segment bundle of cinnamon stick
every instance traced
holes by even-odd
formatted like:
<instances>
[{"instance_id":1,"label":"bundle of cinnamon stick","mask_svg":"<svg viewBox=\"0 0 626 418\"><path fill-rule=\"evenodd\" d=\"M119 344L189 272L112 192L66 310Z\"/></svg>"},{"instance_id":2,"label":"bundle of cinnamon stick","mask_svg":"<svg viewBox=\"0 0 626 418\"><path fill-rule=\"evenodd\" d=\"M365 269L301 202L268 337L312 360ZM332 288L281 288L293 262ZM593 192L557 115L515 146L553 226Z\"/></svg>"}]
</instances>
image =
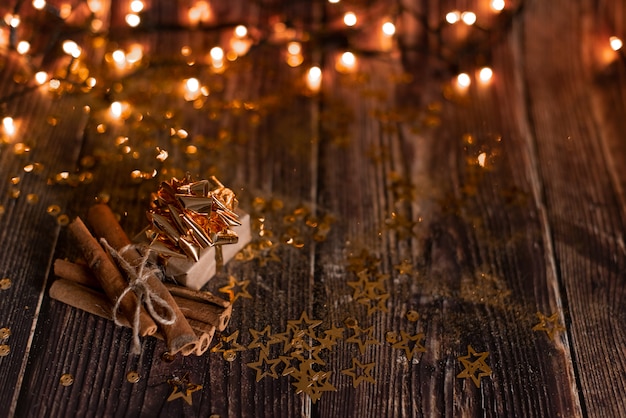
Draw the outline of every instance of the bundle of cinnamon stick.
<instances>
[{"instance_id":1,"label":"bundle of cinnamon stick","mask_svg":"<svg viewBox=\"0 0 626 418\"><path fill-rule=\"evenodd\" d=\"M144 270L144 284L155 300L164 301L146 306L145 292L136 293L128 290L132 280L129 276L90 232L80 218L76 218L68 227L76 240L87 265L75 263L60 259L54 261L54 274L59 277L50 287L50 296L54 299L96 315L110 319L116 319L119 324L136 328L135 332L140 336L152 335L164 340L171 356L177 353L201 355L207 350L216 330L223 331L229 322L232 311L231 303L205 291L192 290L178 285L164 283L149 269ZM144 256L131 243L109 207L104 204L97 204L90 208L87 219L97 238L104 239L103 244L115 250L127 267L139 268ZM119 307L119 312L114 314L114 306Z\"/></svg>"}]
</instances>

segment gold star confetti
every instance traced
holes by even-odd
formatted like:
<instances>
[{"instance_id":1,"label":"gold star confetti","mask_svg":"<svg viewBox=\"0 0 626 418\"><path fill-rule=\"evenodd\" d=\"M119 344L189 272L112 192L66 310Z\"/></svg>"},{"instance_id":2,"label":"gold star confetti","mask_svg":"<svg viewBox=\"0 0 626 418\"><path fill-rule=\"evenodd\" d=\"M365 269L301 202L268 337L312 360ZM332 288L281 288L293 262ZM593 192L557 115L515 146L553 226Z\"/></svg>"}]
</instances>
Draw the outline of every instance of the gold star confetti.
<instances>
[{"instance_id":1,"label":"gold star confetti","mask_svg":"<svg viewBox=\"0 0 626 418\"><path fill-rule=\"evenodd\" d=\"M318 336L318 341L320 342L321 348L326 349L332 349L333 346L337 344L337 340L343 338L344 332L344 328L338 328L333 325L329 330L324 330L324 337L320 338Z\"/></svg>"},{"instance_id":2,"label":"gold star confetti","mask_svg":"<svg viewBox=\"0 0 626 418\"><path fill-rule=\"evenodd\" d=\"M252 295L248 292L247 288L250 282L249 280L243 280L239 281L233 276L229 274L229 284L219 289L220 292L224 293L229 295L230 302L233 303L241 297L244 298L252 298Z\"/></svg>"},{"instance_id":3,"label":"gold star confetti","mask_svg":"<svg viewBox=\"0 0 626 418\"><path fill-rule=\"evenodd\" d=\"M457 376L457 378L468 378L473 381L477 388L480 387L480 379L483 377L491 376L492 371L485 361L490 352L484 352L478 353L468 344L468 355L458 357L458 359L462 364L464 368Z\"/></svg>"},{"instance_id":4,"label":"gold star confetti","mask_svg":"<svg viewBox=\"0 0 626 418\"><path fill-rule=\"evenodd\" d=\"M381 262L380 259L372 255L366 250L362 250L358 255L352 255L348 257L348 265L347 269L354 273L358 273L366 269L369 272L376 272Z\"/></svg>"},{"instance_id":5,"label":"gold star confetti","mask_svg":"<svg viewBox=\"0 0 626 418\"><path fill-rule=\"evenodd\" d=\"M397 273L400 275L407 275L409 276L413 274L413 265L410 261L405 259L401 263L394 266L394 269L399 272Z\"/></svg>"},{"instance_id":6,"label":"gold star confetti","mask_svg":"<svg viewBox=\"0 0 626 418\"><path fill-rule=\"evenodd\" d=\"M186 373L182 379L175 377L166 381L173 389L166 401L170 402L181 397L187 404L192 405L192 398L191 394L196 391L200 390L204 387L202 385L194 384L189 381L188 373Z\"/></svg>"},{"instance_id":7,"label":"gold star confetti","mask_svg":"<svg viewBox=\"0 0 626 418\"><path fill-rule=\"evenodd\" d=\"M274 378L278 378L278 374L275 368L282 362L281 358L272 359L268 359L266 351L261 350L259 353L258 361L249 363L246 365L256 371L256 381L259 382L263 378L267 376Z\"/></svg>"},{"instance_id":8,"label":"gold star confetti","mask_svg":"<svg viewBox=\"0 0 626 418\"><path fill-rule=\"evenodd\" d=\"M386 293L382 294L376 295L369 298L363 298L358 300L359 303L367 306L367 314L368 316L377 311L384 312L388 312L387 303L388 298L389 299L390 295Z\"/></svg>"},{"instance_id":9,"label":"gold star confetti","mask_svg":"<svg viewBox=\"0 0 626 418\"><path fill-rule=\"evenodd\" d=\"M398 238L402 240L409 238L415 238L417 237L414 229L417 224L417 222L409 220L406 216L397 213L392 211L390 218L385 221L386 225L388 229L394 231L398 234Z\"/></svg>"},{"instance_id":10,"label":"gold star confetti","mask_svg":"<svg viewBox=\"0 0 626 418\"><path fill-rule=\"evenodd\" d=\"M336 389L329 381L332 371L316 371L313 369L314 361L310 360L305 360L300 363L298 368L291 373L291 375L295 381L291 383L295 388L296 394L303 393L307 394L311 399L314 404L319 400L323 392L332 391L336 391Z\"/></svg>"},{"instance_id":11,"label":"gold star confetti","mask_svg":"<svg viewBox=\"0 0 626 418\"><path fill-rule=\"evenodd\" d=\"M276 336L271 334L271 326L267 325L262 331L258 331L254 329L248 329L253 338L252 342L248 345L248 349L261 348L259 349L269 355L269 347L274 344L283 341Z\"/></svg>"},{"instance_id":12,"label":"gold star confetti","mask_svg":"<svg viewBox=\"0 0 626 418\"><path fill-rule=\"evenodd\" d=\"M211 352L221 352L224 358L228 361L233 361L236 355L236 352L242 351L246 348L237 342L239 334L239 330L236 330L230 335L226 337L222 335L219 342L215 346L211 348Z\"/></svg>"},{"instance_id":13,"label":"gold star confetti","mask_svg":"<svg viewBox=\"0 0 626 418\"><path fill-rule=\"evenodd\" d=\"M317 339L315 328L320 325L322 321L309 319L307 314L303 311L299 319L295 320L288 320L285 332L276 335L277 338L284 342L284 352L286 353L293 349L298 349L311 350L313 347L313 340Z\"/></svg>"},{"instance_id":14,"label":"gold star confetti","mask_svg":"<svg viewBox=\"0 0 626 418\"><path fill-rule=\"evenodd\" d=\"M287 330L290 330L294 332L294 334L298 334L304 333L314 338L316 332L313 330L323 322L320 320L315 320L309 319L307 313L303 310L299 319L295 320L287 320Z\"/></svg>"},{"instance_id":15,"label":"gold star confetti","mask_svg":"<svg viewBox=\"0 0 626 418\"><path fill-rule=\"evenodd\" d=\"M354 281L346 282L346 284L354 289L352 298L357 301L361 299L368 299L377 296L381 293L386 293L385 283L389 276L389 275L377 273L371 275L367 268L357 273L358 280Z\"/></svg>"},{"instance_id":16,"label":"gold star confetti","mask_svg":"<svg viewBox=\"0 0 626 418\"><path fill-rule=\"evenodd\" d=\"M399 173L395 172L391 172L388 176L390 180L390 189L392 192L395 201L413 201L416 196L416 188L414 184L405 176L403 176Z\"/></svg>"},{"instance_id":17,"label":"gold star confetti","mask_svg":"<svg viewBox=\"0 0 626 418\"><path fill-rule=\"evenodd\" d=\"M358 325L353 328L354 334L345 340L348 343L354 343L358 344L360 353L364 353L367 347L371 345L380 345L380 342L373 337L373 332L374 326L364 329L360 328Z\"/></svg>"},{"instance_id":18,"label":"gold star confetti","mask_svg":"<svg viewBox=\"0 0 626 418\"><path fill-rule=\"evenodd\" d=\"M351 377L355 388L359 386L362 382L369 382L375 385L376 381L372 375L372 371L375 365L375 362L364 364L355 358L352 358L352 367L348 369L342 370L341 373L347 375Z\"/></svg>"},{"instance_id":19,"label":"gold star confetti","mask_svg":"<svg viewBox=\"0 0 626 418\"><path fill-rule=\"evenodd\" d=\"M413 335L408 334L404 331L400 331L400 339L392 345L392 348L399 349L404 351L408 360L412 360L413 356L421 352L426 352L426 348L422 345L420 341L424 338L424 334L420 333Z\"/></svg>"},{"instance_id":20,"label":"gold star confetti","mask_svg":"<svg viewBox=\"0 0 626 418\"><path fill-rule=\"evenodd\" d=\"M560 331L565 331L565 327L560 323L558 312L555 313L548 317L541 312L537 312L536 315L540 322L531 328L534 331L545 331L550 339L554 340L556 333Z\"/></svg>"}]
</instances>

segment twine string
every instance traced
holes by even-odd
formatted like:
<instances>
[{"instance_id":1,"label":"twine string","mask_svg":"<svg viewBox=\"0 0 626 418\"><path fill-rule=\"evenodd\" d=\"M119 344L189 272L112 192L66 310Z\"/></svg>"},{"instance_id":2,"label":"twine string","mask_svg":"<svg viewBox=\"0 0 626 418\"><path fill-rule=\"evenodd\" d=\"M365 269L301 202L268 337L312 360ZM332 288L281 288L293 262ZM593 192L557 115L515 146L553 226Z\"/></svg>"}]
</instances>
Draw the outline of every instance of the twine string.
<instances>
[{"instance_id":1,"label":"twine string","mask_svg":"<svg viewBox=\"0 0 626 418\"><path fill-rule=\"evenodd\" d=\"M154 267L148 267L148 260L150 252L146 251L138 261L137 266L134 266L123 257L124 252L131 250L137 250L137 247L131 244L125 246L118 251L113 248L103 237L100 242L117 263L126 273L129 280L129 284L116 300L113 308L112 317L115 323L120 326L122 325L118 318L118 313L121 302L128 293L133 292L137 295L138 302L135 307L132 320L128 318L131 323L133 336L133 342L132 351L137 355L140 351L140 347L139 330L141 306L145 303L146 308L152 317L154 321L161 325L173 325L176 319L176 315L172 307L151 288L147 282L150 276L160 272L158 268ZM161 310L162 314L157 312L155 307Z\"/></svg>"}]
</instances>

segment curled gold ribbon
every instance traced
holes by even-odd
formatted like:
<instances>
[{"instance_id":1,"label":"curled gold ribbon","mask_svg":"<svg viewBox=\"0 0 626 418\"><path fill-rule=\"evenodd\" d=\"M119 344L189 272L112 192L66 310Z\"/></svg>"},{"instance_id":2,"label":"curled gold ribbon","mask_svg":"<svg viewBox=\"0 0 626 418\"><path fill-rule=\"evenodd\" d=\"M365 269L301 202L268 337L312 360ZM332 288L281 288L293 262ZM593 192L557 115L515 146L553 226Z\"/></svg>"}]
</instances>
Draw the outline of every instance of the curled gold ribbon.
<instances>
[{"instance_id":1,"label":"curled gold ribbon","mask_svg":"<svg viewBox=\"0 0 626 418\"><path fill-rule=\"evenodd\" d=\"M201 250L208 247L235 243L239 240L237 234L229 228L241 225L235 210L238 202L234 193L231 189L227 188L213 176L206 180L193 181L188 174L181 180L174 178L170 181L161 183L148 216L152 224L149 234L152 239L150 248L161 256L190 258L195 261L199 260Z\"/></svg>"}]
</instances>

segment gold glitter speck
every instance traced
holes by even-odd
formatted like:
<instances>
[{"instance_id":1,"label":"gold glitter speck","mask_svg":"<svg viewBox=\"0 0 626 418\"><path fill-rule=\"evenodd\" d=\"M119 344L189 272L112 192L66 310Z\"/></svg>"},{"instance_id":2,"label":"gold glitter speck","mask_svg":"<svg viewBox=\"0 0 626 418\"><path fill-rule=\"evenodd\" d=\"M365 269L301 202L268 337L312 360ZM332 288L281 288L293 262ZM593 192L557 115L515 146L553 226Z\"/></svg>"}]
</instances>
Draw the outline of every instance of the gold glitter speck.
<instances>
[{"instance_id":1,"label":"gold glitter speck","mask_svg":"<svg viewBox=\"0 0 626 418\"><path fill-rule=\"evenodd\" d=\"M27 195L27 202L30 204L34 204L38 203L39 199L38 195L36 194L31 193Z\"/></svg>"},{"instance_id":2,"label":"gold glitter speck","mask_svg":"<svg viewBox=\"0 0 626 418\"><path fill-rule=\"evenodd\" d=\"M6 290L10 288L12 284L11 279L6 277L1 279L0 280L0 289L2 290Z\"/></svg>"},{"instance_id":3,"label":"gold glitter speck","mask_svg":"<svg viewBox=\"0 0 626 418\"><path fill-rule=\"evenodd\" d=\"M16 143L13 148L14 154L19 155L21 155L30 152L30 147L23 143Z\"/></svg>"},{"instance_id":4,"label":"gold glitter speck","mask_svg":"<svg viewBox=\"0 0 626 418\"><path fill-rule=\"evenodd\" d=\"M397 333L393 331L390 331L385 334L385 338L387 342L391 344L395 344L398 340L398 338Z\"/></svg>"},{"instance_id":5,"label":"gold glitter speck","mask_svg":"<svg viewBox=\"0 0 626 418\"><path fill-rule=\"evenodd\" d=\"M411 322L415 322L420 318L419 313L413 310L409 310L406 314L406 318Z\"/></svg>"},{"instance_id":6,"label":"gold glitter speck","mask_svg":"<svg viewBox=\"0 0 626 418\"><path fill-rule=\"evenodd\" d=\"M60 378L60 384L67 387L67 386L71 386L74 382L74 378L71 374L67 373L65 374L63 374Z\"/></svg>"},{"instance_id":7,"label":"gold glitter speck","mask_svg":"<svg viewBox=\"0 0 626 418\"><path fill-rule=\"evenodd\" d=\"M128 382L132 383L136 383L138 382L140 378L137 372L133 371L131 371L127 373L126 377Z\"/></svg>"},{"instance_id":8,"label":"gold glitter speck","mask_svg":"<svg viewBox=\"0 0 626 418\"><path fill-rule=\"evenodd\" d=\"M0 339L3 340L7 338L11 335L11 331L9 328L5 327L1 328L0 329Z\"/></svg>"},{"instance_id":9,"label":"gold glitter speck","mask_svg":"<svg viewBox=\"0 0 626 418\"><path fill-rule=\"evenodd\" d=\"M2 344L1 346L0 344L0 357L2 357L7 356L10 352L10 346L6 344Z\"/></svg>"},{"instance_id":10,"label":"gold glitter speck","mask_svg":"<svg viewBox=\"0 0 626 418\"><path fill-rule=\"evenodd\" d=\"M358 322L355 318L349 317L344 321L345 325L349 328L354 328L358 326Z\"/></svg>"},{"instance_id":11,"label":"gold glitter speck","mask_svg":"<svg viewBox=\"0 0 626 418\"><path fill-rule=\"evenodd\" d=\"M55 204L54 204L47 207L47 213L53 216L56 216L60 214L61 210L60 206Z\"/></svg>"},{"instance_id":12,"label":"gold glitter speck","mask_svg":"<svg viewBox=\"0 0 626 418\"><path fill-rule=\"evenodd\" d=\"M57 224L61 226L65 226L69 224L69 219L68 215L64 214L57 216Z\"/></svg>"}]
</instances>

